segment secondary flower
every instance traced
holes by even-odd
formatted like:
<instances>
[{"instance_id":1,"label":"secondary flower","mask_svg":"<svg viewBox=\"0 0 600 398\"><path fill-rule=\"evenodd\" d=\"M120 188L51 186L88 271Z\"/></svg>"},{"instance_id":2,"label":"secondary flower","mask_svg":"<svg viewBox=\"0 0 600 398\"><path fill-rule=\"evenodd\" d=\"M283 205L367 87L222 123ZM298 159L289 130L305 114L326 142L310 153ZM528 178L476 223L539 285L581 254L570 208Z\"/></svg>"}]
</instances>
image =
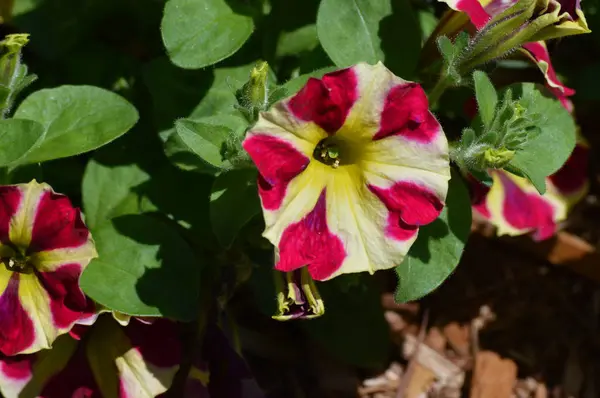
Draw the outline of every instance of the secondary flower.
<instances>
[{"instance_id":1,"label":"secondary flower","mask_svg":"<svg viewBox=\"0 0 600 398\"><path fill-rule=\"evenodd\" d=\"M572 154L563 167L553 175L546 178L547 192L541 196L529 181L502 170L495 170L490 172L493 178L493 183L491 189L472 179L471 187L473 208L476 213L497 227L497 235L520 235L532 232L535 240L543 240L549 238L555 234L558 228L558 223L565 220L570 209L577 202L586 194L589 184L587 177L588 147L580 142L575 148Z\"/></svg>"},{"instance_id":2,"label":"secondary flower","mask_svg":"<svg viewBox=\"0 0 600 398\"><path fill-rule=\"evenodd\" d=\"M468 28L468 19L477 30L481 30L491 19L516 4L518 0L440 0L445 2L453 9L461 13L452 12L448 13L443 17L429 40L423 54L430 54L422 59L422 64L428 64L433 53L435 38L441 35L454 36L460 31ZM558 35L576 34L590 32L580 7L580 1L554 0L539 0L536 6L538 10L544 10L548 13L543 19L553 22L545 29L549 29ZM552 66L547 48L544 42L536 38L537 41L525 43L520 49L522 53L535 62L546 78L548 88L560 99L566 104L566 97L573 95L575 91L564 86L557 76Z\"/></svg>"},{"instance_id":3,"label":"secondary flower","mask_svg":"<svg viewBox=\"0 0 600 398\"><path fill-rule=\"evenodd\" d=\"M153 398L164 392L169 388L178 369L181 359L180 337L175 323L160 318L149 324L145 324L134 318L124 328L108 314L99 317L95 324L84 332L79 341L67 335L61 336L50 350L44 350L34 354L0 358L0 391L5 398L94 398L98 397L131 398Z\"/></svg>"},{"instance_id":4,"label":"secondary flower","mask_svg":"<svg viewBox=\"0 0 600 398\"><path fill-rule=\"evenodd\" d=\"M51 346L57 336L68 332L77 320L88 311L93 311L93 305L85 296L78 286L79 277L91 259L97 256L91 235L82 220L80 211L72 206L67 196L55 193L47 184L39 184L35 180L27 184L0 186L0 274L0 352L6 355L34 352Z\"/></svg>"},{"instance_id":5,"label":"secondary flower","mask_svg":"<svg viewBox=\"0 0 600 398\"><path fill-rule=\"evenodd\" d=\"M428 108L427 98L420 85L396 77L380 63L376 65L360 64L328 74L319 80L311 78L298 94L276 104L270 111L262 113L257 123L248 133L242 145L259 169L259 189L266 226L264 236L279 249L280 257L275 269L287 272L306 266L314 280L327 280L340 274L392 268L401 262L416 238L419 227L435 220L443 208L450 176L447 140L439 124Z\"/></svg>"}]
</instances>

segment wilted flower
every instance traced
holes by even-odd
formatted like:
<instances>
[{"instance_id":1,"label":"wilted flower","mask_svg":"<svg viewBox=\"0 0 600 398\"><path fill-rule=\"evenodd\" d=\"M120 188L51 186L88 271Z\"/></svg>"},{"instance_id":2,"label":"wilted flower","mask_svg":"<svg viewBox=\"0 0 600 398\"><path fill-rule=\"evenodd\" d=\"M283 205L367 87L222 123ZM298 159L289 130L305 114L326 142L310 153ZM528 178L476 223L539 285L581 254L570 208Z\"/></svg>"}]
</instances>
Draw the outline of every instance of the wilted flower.
<instances>
[{"instance_id":1,"label":"wilted flower","mask_svg":"<svg viewBox=\"0 0 600 398\"><path fill-rule=\"evenodd\" d=\"M87 311L91 311L91 303L85 296L78 286L79 277L91 259L97 256L91 235L82 220L80 211L72 206L67 197L56 193L46 184L39 184L35 180L27 184L0 186L0 296L0 352L6 355L34 352L44 348L49 348L58 336L69 331L77 320Z\"/></svg>"},{"instance_id":2,"label":"wilted flower","mask_svg":"<svg viewBox=\"0 0 600 398\"><path fill-rule=\"evenodd\" d=\"M327 280L340 274L387 269L400 263L417 237L418 228L435 220L443 208L450 175L447 141L441 127L429 110L427 98L420 85L396 77L380 63L374 66L362 63L355 66L325 75L322 79L310 79L302 90L292 97L278 103L269 111L262 113L257 123L249 132L243 144L259 171L259 189L266 225L264 236L279 249L280 257L275 269L287 272L306 266L314 280Z\"/></svg>"},{"instance_id":3,"label":"wilted flower","mask_svg":"<svg viewBox=\"0 0 600 398\"><path fill-rule=\"evenodd\" d=\"M153 398L166 391L170 386L179 367L181 356L180 337L175 323L162 319L157 319L151 324L145 324L133 318L127 327L123 327L108 315L101 315L93 326L87 329L80 341L66 335L59 338L50 350L44 350L34 354L0 358L0 391L5 398L76 398L91 397L140 398Z\"/></svg>"},{"instance_id":4,"label":"wilted flower","mask_svg":"<svg viewBox=\"0 0 600 398\"><path fill-rule=\"evenodd\" d=\"M520 235L532 232L535 240L543 240L549 238L555 234L558 227L558 223L565 220L571 207L584 196L588 189L587 170L588 149L585 144L580 143L575 148L572 154L563 167L553 175L546 178L547 192L541 196L529 181L502 170L489 171L494 181L490 189L477 181L472 181L472 198L474 211L497 227L497 235Z\"/></svg>"}]
</instances>

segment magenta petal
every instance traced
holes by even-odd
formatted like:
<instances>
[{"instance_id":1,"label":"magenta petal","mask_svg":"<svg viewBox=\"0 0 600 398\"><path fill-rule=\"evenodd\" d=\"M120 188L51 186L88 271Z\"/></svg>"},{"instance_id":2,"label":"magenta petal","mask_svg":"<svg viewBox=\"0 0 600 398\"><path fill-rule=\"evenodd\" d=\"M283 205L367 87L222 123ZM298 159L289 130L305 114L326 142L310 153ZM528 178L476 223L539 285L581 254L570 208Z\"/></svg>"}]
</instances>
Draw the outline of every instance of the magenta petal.
<instances>
[{"instance_id":1,"label":"magenta petal","mask_svg":"<svg viewBox=\"0 0 600 398\"><path fill-rule=\"evenodd\" d=\"M259 133L249 137L243 142L243 147L249 154L256 165L260 173L259 184L259 191L262 201L263 207L268 210L275 210L279 208L283 200L289 181L299 174L308 166L310 159L294 148L290 143L272 136Z\"/></svg>"},{"instance_id":2,"label":"magenta petal","mask_svg":"<svg viewBox=\"0 0 600 398\"><path fill-rule=\"evenodd\" d=\"M381 124L380 129L373 138L375 140L381 139L393 135L400 135L409 139L424 143L429 143L436 137L439 132L439 125L428 109L428 100L425 93L420 85L416 83L408 83L393 87L388 94L386 98L381 116Z\"/></svg>"},{"instance_id":3,"label":"magenta petal","mask_svg":"<svg viewBox=\"0 0 600 398\"><path fill-rule=\"evenodd\" d=\"M342 242L338 237L331 233L327 224L326 213L326 194L323 190L313 210L300 221L290 225L286 228L279 243L280 259L275 268L281 271L289 272L307 265L311 276L316 280L323 280L327 278L340 268L346 256L346 252Z\"/></svg>"},{"instance_id":4,"label":"magenta petal","mask_svg":"<svg viewBox=\"0 0 600 398\"><path fill-rule=\"evenodd\" d=\"M554 210L552 206L537 193L530 194L523 191L508 177L499 172L500 179L504 187L505 193L505 197L503 205L503 213L505 221L515 228L525 230L534 230L538 231L539 239L543 239L552 235L555 229ZM549 233L550 229L552 233Z\"/></svg>"},{"instance_id":5,"label":"magenta petal","mask_svg":"<svg viewBox=\"0 0 600 398\"><path fill-rule=\"evenodd\" d=\"M78 283L80 275L82 271L80 264L67 264L62 266L54 272L39 272L38 276L50 299L50 307L55 325L60 328L68 328L86 313L94 312L94 303L86 297L81 290Z\"/></svg>"},{"instance_id":6,"label":"magenta petal","mask_svg":"<svg viewBox=\"0 0 600 398\"><path fill-rule=\"evenodd\" d=\"M4 292L0 297L0 352L6 355L14 355L28 348L33 344L35 337L33 322L21 304L19 297L19 285L20 279L18 273L13 273Z\"/></svg>"},{"instance_id":7,"label":"magenta petal","mask_svg":"<svg viewBox=\"0 0 600 398\"><path fill-rule=\"evenodd\" d=\"M329 134L333 134L342 127L348 115L351 108L358 98L357 76L352 68L349 68L324 75L322 79L309 79L306 85L293 97L289 100L288 105L289 110L298 118L304 121L313 122L319 126Z\"/></svg>"},{"instance_id":8,"label":"magenta petal","mask_svg":"<svg viewBox=\"0 0 600 398\"><path fill-rule=\"evenodd\" d=\"M18 187L14 186L0 186L0 241L5 243L9 241L9 227L11 219L16 212L21 202L22 194Z\"/></svg>"},{"instance_id":9,"label":"magenta petal","mask_svg":"<svg viewBox=\"0 0 600 398\"><path fill-rule=\"evenodd\" d=\"M62 248L71 248L78 247L87 242L89 233L81 218L79 210L73 207L69 199L65 196L49 191L43 193L38 205L33 226L30 247L30 252L37 252Z\"/></svg>"},{"instance_id":10,"label":"magenta petal","mask_svg":"<svg viewBox=\"0 0 600 398\"><path fill-rule=\"evenodd\" d=\"M430 223L438 217L444 206L444 204L435 193L422 186L412 182L402 181L396 183L391 187L386 189L370 185L369 188L386 206L391 211L398 212L402 221L413 226L422 226Z\"/></svg>"}]
</instances>

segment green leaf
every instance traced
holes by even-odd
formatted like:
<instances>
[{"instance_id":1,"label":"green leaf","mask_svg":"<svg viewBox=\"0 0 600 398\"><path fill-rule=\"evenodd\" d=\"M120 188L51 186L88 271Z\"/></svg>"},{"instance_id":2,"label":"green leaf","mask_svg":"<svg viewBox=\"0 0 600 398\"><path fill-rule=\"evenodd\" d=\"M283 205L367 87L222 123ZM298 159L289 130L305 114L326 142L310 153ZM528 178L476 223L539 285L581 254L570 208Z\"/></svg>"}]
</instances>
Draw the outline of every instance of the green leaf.
<instances>
[{"instance_id":1,"label":"green leaf","mask_svg":"<svg viewBox=\"0 0 600 398\"><path fill-rule=\"evenodd\" d=\"M29 95L20 105L15 113L14 118L33 120L44 125L45 135L43 139L21 162L33 163L72 156L93 150L108 143L127 132L138 121L138 113L134 106L118 95L103 89L91 86L72 86L67 85L56 88L40 90Z\"/></svg>"},{"instance_id":2,"label":"green leaf","mask_svg":"<svg viewBox=\"0 0 600 398\"><path fill-rule=\"evenodd\" d=\"M82 196L86 219L86 223L92 230L114 217L130 213L138 213L139 208L137 204L139 197L135 193L135 188L149 179L149 175L136 164L114 165L105 165L93 159L87 163L82 183Z\"/></svg>"},{"instance_id":3,"label":"green leaf","mask_svg":"<svg viewBox=\"0 0 600 398\"><path fill-rule=\"evenodd\" d=\"M576 143L576 126L572 116L556 99L544 96L532 83L522 83L511 86L517 97L520 97L519 102L522 107L526 109L528 114L537 114L542 115L536 126L541 130L533 139L527 140L515 154L509 165L521 171L534 185L542 195L545 191L545 178L560 169L572 152Z\"/></svg>"},{"instance_id":4,"label":"green leaf","mask_svg":"<svg viewBox=\"0 0 600 398\"><path fill-rule=\"evenodd\" d=\"M40 140L44 134L44 128L41 124L30 120L10 119L0 120L0 167L19 164L21 159L27 156L30 151Z\"/></svg>"},{"instance_id":5,"label":"green leaf","mask_svg":"<svg viewBox=\"0 0 600 398\"><path fill-rule=\"evenodd\" d=\"M302 323L308 332L310 336L322 344L324 350L328 350L338 358L352 365L363 367L376 367L384 365L389 355L389 328L384 318L380 300L380 293L372 279L365 275L361 275L359 285L355 285L352 280L353 276L349 276L350 284L346 280L347 275L343 275L330 282L316 284L318 289L324 301L325 307L325 314L321 317Z\"/></svg>"},{"instance_id":6,"label":"green leaf","mask_svg":"<svg viewBox=\"0 0 600 398\"><path fill-rule=\"evenodd\" d=\"M185 170L190 170L197 169L198 171L213 174L225 168L231 167L231 163L224 158L224 152L227 144L233 140L236 136L234 131L225 126L213 125L201 122L197 122L187 119L180 119L175 123L176 133L171 136L167 141L165 150L171 160Z\"/></svg>"},{"instance_id":7,"label":"green leaf","mask_svg":"<svg viewBox=\"0 0 600 398\"><path fill-rule=\"evenodd\" d=\"M163 316L185 321L193 320L198 313L198 305L201 263L181 236L167 223L157 218L147 215L126 215L112 219L110 223L105 223L93 232L99 257L91 262L82 275L80 285L83 291L94 300L107 307L124 313L139 316Z\"/></svg>"},{"instance_id":8,"label":"green leaf","mask_svg":"<svg viewBox=\"0 0 600 398\"><path fill-rule=\"evenodd\" d=\"M498 99L496 91L492 83L485 72L479 71L475 71L473 74L473 79L475 86L476 97L480 116L484 125L489 128L494 120Z\"/></svg>"},{"instance_id":9,"label":"green leaf","mask_svg":"<svg viewBox=\"0 0 600 398\"><path fill-rule=\"evenodd\" d=\"M195 69L214 64L230 56L238 50L250 36L254 28L253 19L249 16L238 14L231 8L226 0L169 0L166 5L161 25L163 42L173 63L183 68Z\"/></svg>"},{"instance_id":10,"label":"green leaf","mask_svg":"<svg viewBox=\"0 0 600 398\"><path fill-rule=\"evenodd\" d=\"M257 173L255 169L239 169L227 171L221 174L217 177L212 188L211 197L210 215L214 233L221 244L225 247L230 247L241 228L260 211L261 206L257 193L256 181L257 177Z\"/></svg>"},{"instance_id":11,"label":"green leaf","mask_svg":"<svg viewBox=\"0 0 600 398\"><path fill-rule=\"evenodd\" d=\"M342 68L361 62L374 64L380 61L384 62L388 68L397 74L406 78L412 76L415 70L421 46L421 34L418 22L407 0L323 0L320 5L317 17L317 31L321 44L334 63Z\"/></svg>"},{"instance_id":12,"label":"green leaf","mask_svg":"<svg viewBox=\"0 0 600 398\"><path fill-rule=\"evenodd\" d=\"M290 32L282 32L277 43L276 54L277 57L292 56L296 56L301 53L310 51L316 48L319 44L319 40L317 34L317 29L315 24L309 24Z\"/></svg>"},{"instance_id":13,"label":"green leaf","mask_svg":"<svg viewBox=\"0 0 600 398\"><path fill-rule=\"evenodd\" d=\"M397 302L405 302L415 300L426 295L435 289L452 273L459 262L470 231L471 223L471 208L469 194L459 174L453 172L450 182L445 207L438 219L428 225L420 227L418 237L403 262L395 269L399 279L395 297Z\"/></svg>"}]
</instances>

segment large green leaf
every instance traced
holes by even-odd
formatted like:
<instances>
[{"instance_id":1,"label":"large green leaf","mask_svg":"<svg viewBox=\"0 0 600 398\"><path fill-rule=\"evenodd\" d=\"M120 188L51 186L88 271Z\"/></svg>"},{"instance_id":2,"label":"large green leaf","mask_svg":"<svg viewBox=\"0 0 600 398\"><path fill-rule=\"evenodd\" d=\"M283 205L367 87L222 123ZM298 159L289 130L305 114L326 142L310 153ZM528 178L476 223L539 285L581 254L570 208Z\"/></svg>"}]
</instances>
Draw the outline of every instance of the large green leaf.
<instances>
[{"instance_id":1,"label":"large green leaf","mask_svg":"<svg viewBox=\"0 0 600 398\"><path fill-rule=\"evenodd\" d=\"M93 232L99 257L91 262L82 275L80 285L84 292L93 299L106 307L128 314L140 316L164 316L186 321L194 319L198 313L201 262L181 236L167 223L150 215L125 215L112 219L110 223L105 223Z\"/></svg>"},{"instance_id":2,"label":"large green leaf","mask_svg":"<svg viewBox=\"0 0 600 398\"><path fill-rule=\"evenodd\" d=\"M67 85L56 88L40 90L29 95L20 105L15 113L15 118L32 120L40 123L44 126L45 135L42 141L20 162L34 163L76 155L95 149L110 142L128 131L138 121L138 113L134 106L118 95L103 89L91 86L74 86Z\"/></svg>"},{"instance_id":3,"label":"large green leaf","mask_svg":"<svg viewBox=\"0 0 600 398\"><path fill-rule=\"evenodd\" d=\"M218 62L232 55L243 45L250 36L254 28L253 19L249 16L238 14L232 9L226 0L169 0L166 5L161 26L163 41L173 63L183 68L201 68Z\"/></svg>"},{"instance_id":4,"label":"large green leaf","mask_svg":"<svg viewBox=\"0 0 600 398\"><path fill-rule=\"evenodd\" d=\"M360 275L358 284L356 284L356 277L352 275L344 275L329 282L316 284L318 289L324 301L325 307L325 314L321 317L302 323L313 338L321 343L324 348L340 359L353 365L364 367L379 367L386 363L389 353L389 328L384 318L380 300L380 293L372 279L366 275Z\"/></svg>"},{"instance_id":5,"label":"large green leaf","mask_svg":"<svg viewBox=\"0 0 600 398\"><path fill-rule=\"evenodd\" d=\"M395 73L405 78L410 78L415 70L421 45L421 34L418 22L407 0L323 0L318 11L317 22L318 36L323 47L335 64L341 67L345 67L362 61L372 64L382 61Z\"/></svg>"},{"instance_id":6,"label":"large green leaf","mask_svg":"<svg viewBox=\"0 0 600 398\"><path fill-rule=\"evenodd\" d=\"M238 169L224 172L217 177L212 188L210 213L212 226L216 237L223 246L228 247L232 244L236 236L242 227L253 217L260 212L260 202L257 193L256 178L257 180L257 173L255 169Z\"/></svg>"},{"instance_id":7,"label":"large green leaf","mask_svg":"<svg viewBox=\"0 0 600 398\"><path fill-rule=\"evenodd\" d=\"M137 213L138 208L136 198L140 199L134 192L135 187L141 184L149 179L149 175L136 164L114 165L106 165L92 159L87 164L82 184L82 193L84 209L86 217L86 223L90 228L94 229L111 218L128 213Z\"/></svg>"},{"instance_id":8,"label":"large green leaf","mask_svg":"<svg viewBox=\"0 0 600 398\"><path fill-rule=\"evenodd\" d=\"M459 262L470 231L471 221L471 210L469 194L461 178L457 173L453 173L446 201L446 206L439 217L434 222L420 228L418 238L401 264L395 269L399 279L396 294L396 300L402 302L415 300L429 293L438 287L453 271Z\"/></svg>"},{"instance_id":9,"label":"large green leaf","mask_svg":"<svg viewBox=\"0 0 600 398\"><path fill-rule=\"evenodd\" d=\"M576 126L572 116L555 98L546 97L537 89L533 83L522 83L510 87L516 95L522 97L519 101L520 105L527 109L529 113L536 113L542 116L537 125L541 131L536 137L525 142L522 148L518 150L509 165L517 169L531 181L541 193L545 193L545 178L560 169L572 152L576 143Z\"/></svg>"},{"instance_id":10,"label":"large green leaf","mask_svg":"<svg viewBox=\"0 0 600 398\"><path fill-rule=\"evenodd\" d=\"M18 164L20 160L27 156L28 152L34 147L43 136L44 132L44 128L41 124L30 120L10 119L0 120L0 166L2 167L14 164Z\"/></svg>"}]
</instances>

